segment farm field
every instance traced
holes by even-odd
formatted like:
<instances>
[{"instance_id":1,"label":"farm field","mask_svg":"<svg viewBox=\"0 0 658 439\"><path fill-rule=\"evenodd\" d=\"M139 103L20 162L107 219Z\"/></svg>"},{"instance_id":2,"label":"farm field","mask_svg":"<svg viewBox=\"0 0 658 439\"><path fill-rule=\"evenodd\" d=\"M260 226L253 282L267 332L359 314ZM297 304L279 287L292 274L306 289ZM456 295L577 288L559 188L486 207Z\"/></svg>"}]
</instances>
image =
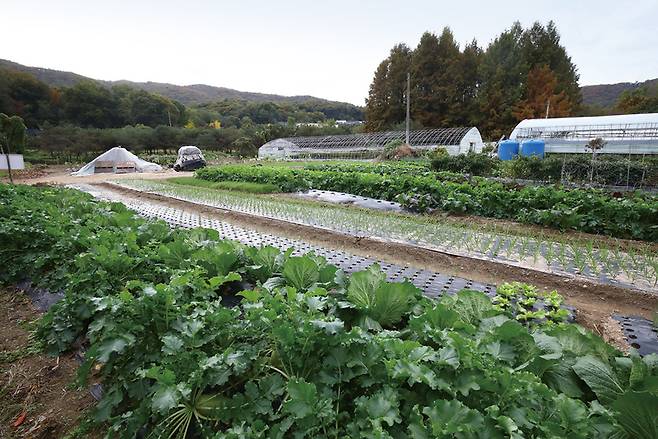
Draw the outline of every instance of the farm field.
<instances>
[{"instance_id":1,"label":"farm field","mask_svg":"<svg viewBox=\"0 0 658 439\"><path fill-rule=\"evenodd\" d=\"M0 256L12 262L0 278L8 286L29 279L35 287L61 293L62 298L42 317L35 332L43 350L53 355L79 350L84 360L78 371L78 385L102 384L102 399L88 413L90 424L124 438L146 431L161 437L352 437L375 432L381 437L440 436L472 437L485 431L490 436L653 437L658 420L650 408L658 403L654 382L658 376L658 337L652 325L628 318L633 315L651 319L657 304L653 243L608 239L598 242L578 237L533 236L516 230L463 224L434 216L378 211L299 199L290 194L264 193L260 184L195 184L188 180L166 181L167 175L154 179L122 178L106 183L100 178L77 179L77 190L48 187L2 186Z\"/></svg>"},{"instance_id":2,"label":"farm field","mask_svg":"<svg viewBox=\"0 0 658 439\"><path fill-rule=\"evenodd\" d=\"M658 278L658 257L653 246L646 246L625 251L620 248L598 244L593 239L586 242L556 241L550 238L522 236L512 234L483 232L474 227L458 226L452 223L446 223L437 218L420 217L412 215L395 214L275 197L240 194L170 183L165 181L121 180L121 186L211 206L335 231L359 237L374 237L385 240L391 240L441 251L454 255L492 260L547 272L561 273L590 278L605 283L620 284L654 292Z\"/></svg>"}]
</instances>

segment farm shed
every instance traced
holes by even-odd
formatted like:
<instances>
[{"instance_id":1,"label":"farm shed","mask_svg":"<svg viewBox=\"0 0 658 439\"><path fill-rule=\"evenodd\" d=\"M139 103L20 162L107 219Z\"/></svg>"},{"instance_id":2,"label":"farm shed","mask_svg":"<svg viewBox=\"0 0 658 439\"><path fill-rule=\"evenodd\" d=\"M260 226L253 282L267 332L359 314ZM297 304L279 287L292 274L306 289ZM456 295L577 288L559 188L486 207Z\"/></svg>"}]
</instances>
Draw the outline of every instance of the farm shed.
<instances>
[{"instance_id":1,"label":"farm shed","mask_svg":"<svg viewBox=\"0 0 658 439\"><path fill-rule=\"evenodd\" d=\"M283 138L270 141L259 148L258 158L287 159L328 159L337 158L360 159L369 159L377 157L392 142L405 142L405 131L399 131L382 132L342 135L299 137ZM479 130L474 127L462 127L421 130L410 131L410 145L413 149L428 150L441 146L446 148L450 154L455 155L470 152L481 152L484 145Z\"/></svg>"},{"instance_id":2,"label":"farm shed","mask_svg":"<svg viewBox=\"0 0 658 439\"><path fill-rule=\"evenodd\" d=\"M528 139L536 139L545 141L545 153L583 153L590 152L586 147L591 140L598 138L605 140L605 146L597 153L620 154L658 154L658 113L641 114L617 115L610 116L528 119L524 120L517 125L510 135L510 139L521 141Z\"/></svg>"}]
</instances>

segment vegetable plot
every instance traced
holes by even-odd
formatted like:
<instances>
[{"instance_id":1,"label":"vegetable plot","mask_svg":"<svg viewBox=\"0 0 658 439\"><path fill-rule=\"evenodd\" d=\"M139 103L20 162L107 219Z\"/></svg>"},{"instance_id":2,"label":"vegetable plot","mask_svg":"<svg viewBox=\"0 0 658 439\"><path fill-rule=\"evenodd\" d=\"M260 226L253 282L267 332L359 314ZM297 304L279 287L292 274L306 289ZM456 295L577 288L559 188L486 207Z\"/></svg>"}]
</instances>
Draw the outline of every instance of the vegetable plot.
<instances>
[{"instance_id":1,"label":"vegetable plot","mask_svg":"<svg viewBox=\"0 0 658 439\"><path fill-rule=\"evenodd\" d=\"M215 230L169 230L163 223L140 220L121 205L96 202L76 191L0 186L0 257L9 262L0 279L7 284L28 276L50 289L63 289L67 295L41 320L39 334L52 354L70 349L79 337L88 348L80 374L81 381L102 380L104 393L94 419L108 428L110 436L131 438L136 436L232 438L245 437L574 437L654 438L658 432L658 356L624 356L592 333L572 324L522 325L501 302L495 306L484 294L466 290L438 301L427 298L409 283L387 283L376 266L349 277L313 254L295 258L272 247L254 248L220 240ZM514 294L530 298L533 292L513 286Z\"/></svg>"},{"instance_id":2,"label":"vegetable plot","mask_svg":"<svg viewBox=\"0 0 658 439\"><path fill-rule=\"evenodd\" d=\"M277 168L261 166L233 165L202 169L196 173L198 177L213 181L243 181L274 184L286 192L310 189L330 190L398 202L423 210L434 208L451 213L477 215L487 217L502 218L564 230L574 230L622 238L630 238L658 242L658 200L654 197L640 193L630 193L620 199L612 197L602 191L591 189L577 189L567 190L551 186L521 187L494 182L481 178L475 178L462 182L463 177L445 179L433 174L425 175L411 171L379 174L370 173Z\"/></svg>"},{"instance_id":3,"label":"vegetable plot","mask_svg":"<svg viewBox=\"0 0 658 439\"><path fill-rule=\"evenodd\" d=\"M613 280L619 284L648 290L654 288L658 279L658 259L654 251L626 252L600 244L596 246L592 242L578 245L572 242L559 242L541 238L491 233L443 222L439 219L420 216L385 213L333 205L326 205L298 200L282 199L175 185L159 181L133 180L122 180L121 185L127 187L221 208L328 229L357 236L379 237L431 248L463 256L491 259L506 263L514 262L522 266L557 272L584 275L605 283Z\"/></svg>"}]
</instances>

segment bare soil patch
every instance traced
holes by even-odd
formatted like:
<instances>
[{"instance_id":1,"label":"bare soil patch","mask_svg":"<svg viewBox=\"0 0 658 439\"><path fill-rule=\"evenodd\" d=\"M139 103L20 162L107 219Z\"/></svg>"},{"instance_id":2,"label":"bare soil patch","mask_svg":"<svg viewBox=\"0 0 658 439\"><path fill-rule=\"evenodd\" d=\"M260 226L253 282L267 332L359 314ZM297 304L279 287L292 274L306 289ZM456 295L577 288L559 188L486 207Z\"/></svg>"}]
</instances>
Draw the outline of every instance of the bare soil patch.
<instances>
[{"instance_id":1,"label":"bare soil patch","mask_svg":"<svg viewBox=\"0 0 658 439\"><path fill-rule=\"evenodd\" d=\"M173 199L162 195L150 194L109 184L99 184L104 188L120 193L129 198L153 202L228 222L240 227L301 240L310 243L392 263L416 267L465 278L484 283L499 284L505 282L518 281L533 284L543 291L556 290L565 297L566 302L577 309L577 322L600 334L618 346L626 346L618 324L610 318L612 314L637 315L650 319L658 304L658 296L643 291L596 283L587 279L565 277L501 263L451 255L432 250L394 242L384 242L370 238L359 238L339 233L291 223L284 221L274 220Z\"/></svg>"},{"instance_id":2,"label":"bare soil patch","mask_svg":"<svg viewBox=\"0 0 658 439\"><path fill-rule=\"evenodd\" d=\"M77 389L72 385L78 365L72 354L54 359L38 352L38 348L30 335L29 327L41 315L33 308L29 299L20 292L3 288L0 292L0 438L61 438L76 428L86 410L92 407L95 402L86 389ZM86 433L84 437L99 437L93 433Z\"/></svg>"}]
</instances>

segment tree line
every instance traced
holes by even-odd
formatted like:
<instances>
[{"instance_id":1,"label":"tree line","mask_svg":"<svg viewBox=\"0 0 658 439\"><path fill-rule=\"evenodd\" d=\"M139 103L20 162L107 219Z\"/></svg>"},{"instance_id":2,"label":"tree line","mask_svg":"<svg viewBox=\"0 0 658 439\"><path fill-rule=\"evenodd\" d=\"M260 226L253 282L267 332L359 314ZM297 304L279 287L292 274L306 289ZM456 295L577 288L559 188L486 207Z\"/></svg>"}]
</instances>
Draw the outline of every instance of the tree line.
<instances>
[{"instance_id":1,"label":"tree line","mask_svg":"<svg viewBox=\"0 0 658 439\"><path fill-rule=\"evenodd\" d=\"M140 125L155 127L160 125L198 127L210 126L240 128L244 123L271 124L292 122L324 122L334 119L363 120L363 110L351 104L312 99L302 102L253 102L242 100L228 100L188 107L175 100L126 85L105 86L95 81L82 81L71 87L51 87L27 73L0 68L0 112L21 116L27 127L33 129L66 124L84 128L115 128Z\"/></svg>"},{"instance_id":2,"label":"tree line","mask_svg":"<svg viewBox=\"0 0 658 439\"><path fill-rule=\"evenodd\" d=\"M71 125L61 125L49 127L32 133L28 138L27 149L40 151L38 162L57 163L85 161L98 153L116 146L123 146L138 154L174 153L181 145L196 145L202 149L247 157L256 155L259 147L270 140L283 137L341 134L348 134L352 132L350 128L331 124L320 126L298 126L287 124L272 124L262 125L244 122L240 127L227 127L219 129L208 127L172 127L165 125L150 127L143 125L101 129L97 128L83 128Z\"/></svg>"},{"instance_id":3,"label":"tree line","mask_svg":"<svg viewBox=\"0 0 658 439\"><path fill-rule=\"evenodd\" d=\"M407 72L411 74L411 119L415 128L427 127L478 126L486 138L495 140L508 133L522 118L545 117L547 110L550 117L570 116L580 110L581 99L577 69L566 50L560 43L560 36L553 21L545 25L537 22L526 30L517 22L502 33L484 49L474 40L461 49L448 26L439 35L429 32L424 33L414 50L402 43L392 48L388 57L379 64L370 87L366 105L366 130L375 131L401 127L405 119Z\"/></svg>"},{"instance_id":4,"label":"tree line","mask_svg":"<svg viewBox=\"0 0 658 439\"><path fill-rule=\"evenodd\" d=\"M29 131L27 148L41 150L51 162L67 162L86 159L91 155L115 146L123 146L137 152L172 152L182 145L196 145L203 148L246 156L254 156L259 146L274 138L301 135L349 134L353 128L336 126L332 119L363 119L362 109L350 104L311 99L302 103L249 102L242 100L226 100L198 106L188 107L174 100L125 85L106 87L96 81L82 81L71 87L51 87L27 73L0 69L0 113L21 117ZM297 126L296 122L324 122L321 126Z\"/></svg>"}]
</instances>

